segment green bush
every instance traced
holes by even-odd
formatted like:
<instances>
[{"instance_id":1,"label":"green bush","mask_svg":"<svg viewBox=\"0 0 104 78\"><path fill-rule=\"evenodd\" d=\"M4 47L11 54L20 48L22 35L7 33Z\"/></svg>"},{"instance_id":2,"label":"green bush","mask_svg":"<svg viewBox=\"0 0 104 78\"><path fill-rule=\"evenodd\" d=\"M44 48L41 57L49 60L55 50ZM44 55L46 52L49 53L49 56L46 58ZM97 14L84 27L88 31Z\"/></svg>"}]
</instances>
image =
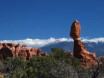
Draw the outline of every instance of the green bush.
<instances>
[{"instance_id":1,"label":"green bush","mask_svg":"<svg viewBox=\"0 0 104 78\"><path fill-rule=\"evenodd\" d=\"M52 48L52 52L48 55L50 56L38 56L34 57L27 61L22 57L17 57L19 58L15 57L9 57L1 63L0 64L0 71L4 76L6 78L91 78L92 76L90 74L90 69L85 69L81 67L80 60L70 55L72 54L69 53L64 51L64 50L56 48Z\"/></svg>"}]
</instances>

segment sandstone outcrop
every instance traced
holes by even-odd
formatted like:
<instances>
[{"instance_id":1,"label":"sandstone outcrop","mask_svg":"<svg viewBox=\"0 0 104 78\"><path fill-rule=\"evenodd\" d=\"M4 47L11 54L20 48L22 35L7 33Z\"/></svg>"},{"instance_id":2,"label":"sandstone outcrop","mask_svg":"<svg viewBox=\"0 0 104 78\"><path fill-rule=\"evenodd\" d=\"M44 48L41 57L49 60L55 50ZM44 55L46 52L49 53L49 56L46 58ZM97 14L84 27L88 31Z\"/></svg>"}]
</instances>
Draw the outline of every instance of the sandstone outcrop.
<instances>
[{"instance_id":1,"label":"sandstone outcrop","mask_svg":"<svg viewBox=\"0 0 104 78\"><path fill-rule=\"evenodd\" d=\"M71 28L70 35L74 40L78 38L79 38L81 30L81 27L78 21L76 20L75 20L72 25Z\"/></svg>"},{"instance_id":2,"label":"sandstone outcrop","mask_svg":"<svg viewBox=\"0 0 104 78\"><path fill-rule=\"evenodd\" d=\"M81 28L81 27L78 21L76 20L75 20L72 25L71 28L70 36L73 38L74 42L74 52L73 56L75 56L77 58L81 59L82 64L85 64L87 68L88 67L91 66L92 62L93 64L95 59L96 59L96 55L97 54L88 52L83 42L81 42L81 40L79 36L80 36Z\"/></svg>"},{"instance_id":3,"label":"sandstone outcrop","mask_svg":"<svg viewBox=\"0 0 104 78\"><path fill-rule=\"evenodd\" d=\"M26 60L28 60L32 57L40 55L45 56L49 55L48 54L44 52L44 54L40 49L36 48L30 48L25 45L21 46L20 44L6 43L0 43L0 59L1 61L6 59L8 57L16 57L21 56L25 57Z\"/></svg>"}]
</instances>

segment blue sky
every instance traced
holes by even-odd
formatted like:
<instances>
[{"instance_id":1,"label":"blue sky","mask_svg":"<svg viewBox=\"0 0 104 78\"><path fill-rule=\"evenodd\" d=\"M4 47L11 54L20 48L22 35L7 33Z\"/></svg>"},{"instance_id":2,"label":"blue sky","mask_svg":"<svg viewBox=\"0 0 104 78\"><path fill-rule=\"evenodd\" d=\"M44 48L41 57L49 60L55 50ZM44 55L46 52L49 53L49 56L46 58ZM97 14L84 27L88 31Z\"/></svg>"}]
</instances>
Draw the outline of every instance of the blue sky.
<instances>
[{"instance_id":1,"label":"blue sky","mask_svg":"<svg viewBox=\"0 0 104 78\"><path fill-rule=\"evenodd\" d=\"M63 38L61 37L69 38L69 34L71 25L74 20L75 19L76 19L80 22L82 29L81 33L81 37L95 38L100 37L104 37L104 0L0 0L0 40L16 40L29 38L36 39L47 39L51 37L56 38Z\"/></svg>"}]
</instances>

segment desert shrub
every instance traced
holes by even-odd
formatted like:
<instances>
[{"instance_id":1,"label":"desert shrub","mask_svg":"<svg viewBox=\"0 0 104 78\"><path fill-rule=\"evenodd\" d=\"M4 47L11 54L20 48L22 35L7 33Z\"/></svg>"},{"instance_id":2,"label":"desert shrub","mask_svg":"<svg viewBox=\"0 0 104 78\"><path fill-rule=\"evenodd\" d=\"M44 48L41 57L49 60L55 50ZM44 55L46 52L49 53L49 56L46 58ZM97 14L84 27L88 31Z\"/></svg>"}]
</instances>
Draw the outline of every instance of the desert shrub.
<instances>
[{"instance_id":1,"label":"desert shrub","mask_svg":"<svg viewBox=\"0 0 104 78\"><path fill-rule=\"evenodd\" d=\"M3 66L1 69L1 71L5 74L5 78L22 78L22 77L24 74L24 70L26 66L26 63L23 57L19 57L18 58L16 57L12 57L14 58L10 57L9 57L5 60L4 60L2 64Z\"/></svg>"},{"instance_id":2,"label":"desert shrub","mask_svg":"<svg viewBox=\"0 0 104 78\"><path fill-rule=\"evenodd\" d=\"M85 68L81 67L80 60L70 55L72 54L69 53L64 51L64 50L56 48L52 48L52 52L48 55L50 56L36 56L27 61L22 57L17 57L19 58L15 57L10 57L3 61L0 65L0 71L5 77L6 78L91 78L92 76L90 74L90 69L83 69Z\"/></svg>"}]
</instances>

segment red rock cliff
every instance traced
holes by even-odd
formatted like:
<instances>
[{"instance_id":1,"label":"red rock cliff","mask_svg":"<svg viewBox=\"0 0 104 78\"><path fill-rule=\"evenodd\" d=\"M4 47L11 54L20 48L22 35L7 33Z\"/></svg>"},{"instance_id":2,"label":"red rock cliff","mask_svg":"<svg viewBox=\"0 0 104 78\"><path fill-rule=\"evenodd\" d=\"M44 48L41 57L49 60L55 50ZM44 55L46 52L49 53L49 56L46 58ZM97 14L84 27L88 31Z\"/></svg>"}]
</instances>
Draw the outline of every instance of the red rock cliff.
<instances>
[{"instance_id":1,"label":"red rock cliff","mask_svg":"<svg viewBox=\"0 0 104 78\"><path fill-rule=\"evenodd\" d=\"M44 54L40 49L36 48L30 48L25 45L21 46L20 45L20 44L6 43L0 43L0 59L1 61L6 59L8 57L16 57L21 56L25 57L26 60L28 60L32 57L40 55L45 56L49 55L48 54L44 52Z\"/></svg>"}]
</instances>

